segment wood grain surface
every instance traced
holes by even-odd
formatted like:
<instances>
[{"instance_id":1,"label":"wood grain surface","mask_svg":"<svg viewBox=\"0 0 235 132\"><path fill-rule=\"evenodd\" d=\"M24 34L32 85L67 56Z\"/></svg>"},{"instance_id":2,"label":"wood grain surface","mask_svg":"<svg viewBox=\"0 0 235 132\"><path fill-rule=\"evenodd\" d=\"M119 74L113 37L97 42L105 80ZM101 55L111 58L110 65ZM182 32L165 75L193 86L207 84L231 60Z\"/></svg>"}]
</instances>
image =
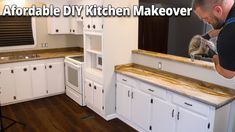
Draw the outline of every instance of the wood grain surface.
<instances>
[{"instance_id":1,"label":"wood grain surface","mask_svg":"<svg viewBox=\"0 0 235 132\"><path fill-rule=\"evenodd\" d=\"M136 64L128 64L124 65L120 65L115 67L116 72L122 74L138 79L142 81L150 83L168 90L196 100L215 107L215 108L219 108L229 103L235 99L235 90L234 90L221 86L194 79L171 73L151 68Z\"/></svg>"}]
</instances>

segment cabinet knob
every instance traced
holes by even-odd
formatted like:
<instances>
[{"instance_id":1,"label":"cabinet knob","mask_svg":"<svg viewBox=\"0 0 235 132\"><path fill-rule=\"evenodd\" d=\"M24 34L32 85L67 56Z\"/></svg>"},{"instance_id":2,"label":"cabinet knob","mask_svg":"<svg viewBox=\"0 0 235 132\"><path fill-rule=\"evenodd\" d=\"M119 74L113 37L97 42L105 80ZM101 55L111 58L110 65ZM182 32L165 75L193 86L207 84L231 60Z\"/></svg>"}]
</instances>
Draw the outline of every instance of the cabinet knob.
<instances>
[{"instance_id":1,"label":"cabinet knob","mask_svg":"<svg viewBox=\"0 0 235 132\"><path fill-rule=\"evenodd\" d=\"M13 96L13 99L16 100L16 96Z\"/></svg>"},{"instance_id":2,"label":"cabinet knob","mask_svg":"<svg viewBox=\"0 0 235 132\"><path fill-rule=\"evenodd\" d=\"M93 26L94 30L96 27L94 24Z\"/></svg>"},{"instance_id":3,"label":"cabinet knob","mask_svg":"<svg viewBox=\"0 0 235 132\"><path fill-rule=\"evenodd\" d=\"M26 72L27 70L27 68L22 69Z\"/></svg>"},{"instance_id":4,"label":"cabinet knob","mask_svg":"<svg viewBox=\"0 0 235 132\"><path fill-rule=\"evenodd\" d=\"M96 86L94 86L95 91L96 90Z\"/></svg>"},{"instance_id":5,"label":"cabinet knob","mask_svg":"<svg viewBox=\"0 0 235 132\"><path fill-rule=\"evenodd\" d=\"M83 20L83 17L80 18Z\"/></svg>"},{"instance_id":6,"label":"cabinet knob","mask_svg":"<svg viewBox=\"0 0 235 132\"><path fill-rule=\"evenodd\" d=\"M86 26L89 28L87 29L90 29L90 25Z\"/></svg>"},{"instance_id":7,"label":"cabinet knob","mask_svg":"<svg viewBox=\"0 0 235 132\"><path fill-rule=\"evenodd\" d=\"M59 32L59 29L56 29L56 32Z\"/></svg>"},{"instance_id":8,"label":"cabinet knob","mask_svg":"<svg viewBox=\"0 0 235 132\"><path fill-rule=\"evenodd\" d=\"M52 68L52 65L49 65L49 68Z\"/></svg>"},{"instance_id":9,"label":"cabinet knob","mask_svg":"<svg viewBox=\"0 0 235 132\"><path fill-rule=\"evenodd\" d=\"M73 31L74 32L75 32L74 28Z\"/></svg>"},{"instance_id":10,"label":"cabinet knob","mask_svg":"<svg viewBox=\"0 0 235 132\"><path fill-rule=\"evenodd\" d=\"M35 66L33 69L34 71L38 69L36 68Z\"/></svg>"},{"instance_id":11,"label":"cabinet knob","mask_svg":"<svg viewBox=\"0 0 235 132\"><path fill-rule=\"evenodd\" d=\"M91 83L89 83L89 87L91 87Z\"/></svg>"}]
</instances>

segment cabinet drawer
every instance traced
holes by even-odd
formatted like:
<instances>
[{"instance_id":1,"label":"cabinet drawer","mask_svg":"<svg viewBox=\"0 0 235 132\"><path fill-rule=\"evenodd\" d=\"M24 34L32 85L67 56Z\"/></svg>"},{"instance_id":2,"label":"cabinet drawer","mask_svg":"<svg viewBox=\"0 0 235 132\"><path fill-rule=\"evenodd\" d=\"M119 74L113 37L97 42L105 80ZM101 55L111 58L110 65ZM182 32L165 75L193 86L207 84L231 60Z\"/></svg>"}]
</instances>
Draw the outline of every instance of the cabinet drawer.
<instances>
[{"instance_id":1,"label":"cabinet drawer","mask_svg":"<svg viewBox=\"0 0 235 132\"><path fill-rule=\"evenodd\" d=\"M167 93L166 90L153 85L141 82L140 85L140 90L142 90L147 93L151 94L157 97L165 100L166 98Z\"/></svg>"},{"instance_id":2,"label":"cabinet drawer","mask_svg":"<svg viewBox=\"0 0 235 132\"><path fill-rule=\"evenodd\" d=\"M209 114L209 106L197 101L190 99L189 98L174 94L173 93L172 99L173 103L177 104L183 107L188 109L199 113L203 115L208 116Z\"/></svg>"},{"instance_id":3,"label":"cabinet drawer","mask_svg":"<svg viewBox=\"0 0 235 132\"><path fill-rule=\"evenodd\" d=\"M132 78L125 76L126 75L117 74L117 81L118 81L131 86L136 86L137 84L136 80Z\"/></svg>"}]
</instances>

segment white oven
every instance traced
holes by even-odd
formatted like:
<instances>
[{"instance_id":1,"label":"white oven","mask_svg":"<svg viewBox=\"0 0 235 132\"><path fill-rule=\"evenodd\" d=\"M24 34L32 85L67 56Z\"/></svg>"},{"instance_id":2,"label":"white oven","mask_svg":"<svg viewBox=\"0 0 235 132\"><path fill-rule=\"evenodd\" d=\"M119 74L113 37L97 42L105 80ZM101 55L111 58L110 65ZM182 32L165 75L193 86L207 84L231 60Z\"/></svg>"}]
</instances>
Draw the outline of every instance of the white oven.
<instances>
[{"instance_id":1,"label":"white oven","mask_svg":"<svg viewBox=\"0 0 235 132\"><path fill-rule=\"evenodd\" d=\"M83 57L79 56L70 56L65 58L65 71L66 91L66 95L73 99L75 101L82 106L84 106L84 98L83 81L84 83L83 74Z\"/></svg>"}]
</instances>

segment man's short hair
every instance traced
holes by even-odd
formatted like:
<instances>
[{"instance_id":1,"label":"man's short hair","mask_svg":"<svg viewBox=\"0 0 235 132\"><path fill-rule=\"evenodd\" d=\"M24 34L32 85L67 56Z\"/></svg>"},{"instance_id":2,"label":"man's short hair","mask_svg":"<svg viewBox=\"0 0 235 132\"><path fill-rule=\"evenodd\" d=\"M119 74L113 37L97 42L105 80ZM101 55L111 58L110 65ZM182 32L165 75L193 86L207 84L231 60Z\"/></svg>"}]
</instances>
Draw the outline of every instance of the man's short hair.
<instances>
[{"instance_id":1,"label":"man's short hair","mask_svg":"<svg viewBox=\"0 0 235 132\"><path fill-rule=\"evenodd\" d=\"M227 0L193 0L192 3L192 7L194 10L198 7L202 7L200 8L207 10L205 9L209 9L215 4L220 4L226 1Z\"/></svg>"}]
</instances>

